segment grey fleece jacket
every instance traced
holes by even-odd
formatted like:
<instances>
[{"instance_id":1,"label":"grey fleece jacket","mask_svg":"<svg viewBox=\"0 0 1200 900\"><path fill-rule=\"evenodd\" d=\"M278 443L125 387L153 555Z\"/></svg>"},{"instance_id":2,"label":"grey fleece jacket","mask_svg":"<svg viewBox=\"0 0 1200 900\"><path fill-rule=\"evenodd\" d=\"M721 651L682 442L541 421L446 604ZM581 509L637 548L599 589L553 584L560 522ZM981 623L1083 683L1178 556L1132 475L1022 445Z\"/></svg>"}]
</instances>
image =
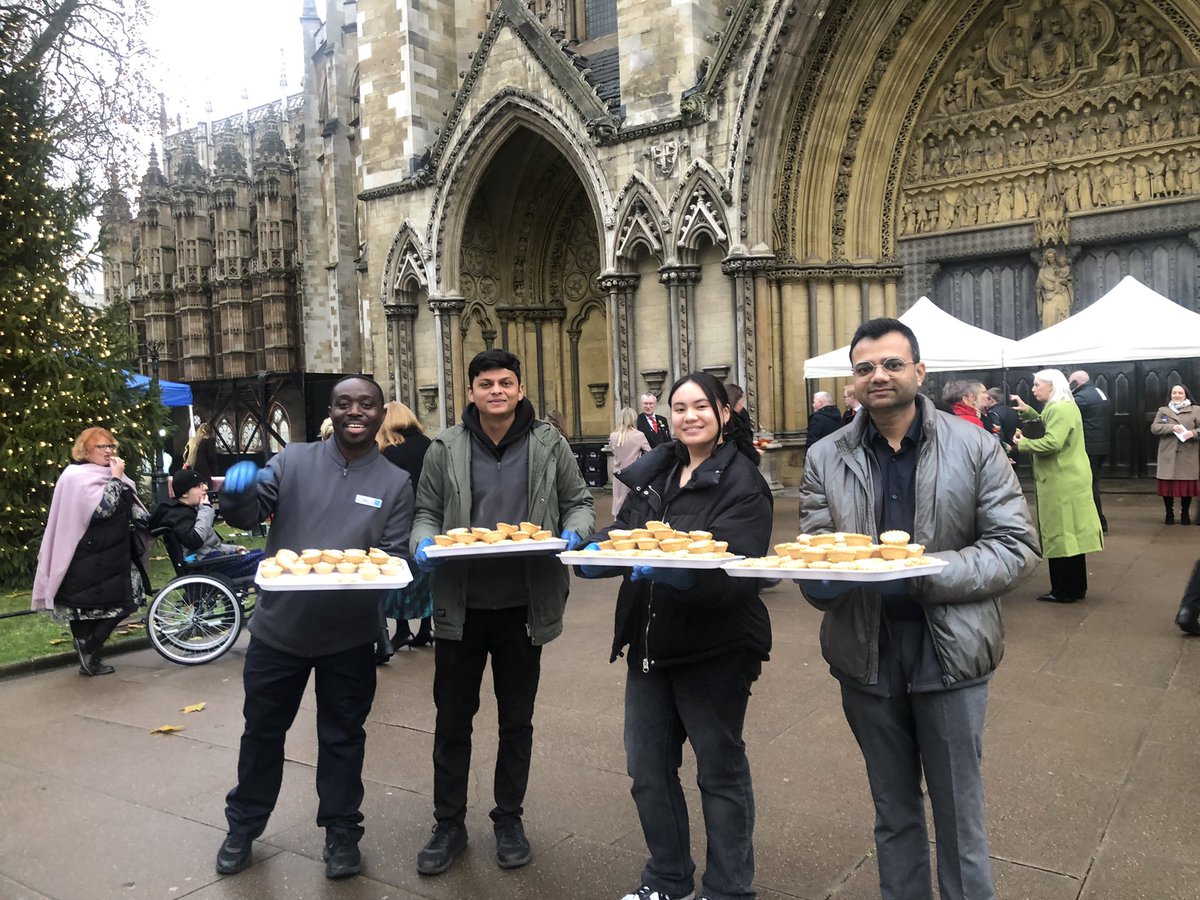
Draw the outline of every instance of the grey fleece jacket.
<instances>
[{"instance_id":1,"label":"grey fleece jacket","mask_svg":"<svg viewBox=\"0 0 1200 900\"><path fill-rule=\"evenodd\" d=\"M263 469L254 490L237 495L222 490L221 506L224 517L234 526L247 528L274 515L267 542L268 555L284 547L299 552L305 549L379 548L409 560L408 542L412 521L414 496L408 473L389 462L373 447L368 454L347 463L340 454L335 438L319 443L291 443ZM302 657L325 656L375 641L379 631L378 603L384 591L331 589L326 591L262 591L249 625L254 636L273 648Z\"/></svg>"}]
</instances>

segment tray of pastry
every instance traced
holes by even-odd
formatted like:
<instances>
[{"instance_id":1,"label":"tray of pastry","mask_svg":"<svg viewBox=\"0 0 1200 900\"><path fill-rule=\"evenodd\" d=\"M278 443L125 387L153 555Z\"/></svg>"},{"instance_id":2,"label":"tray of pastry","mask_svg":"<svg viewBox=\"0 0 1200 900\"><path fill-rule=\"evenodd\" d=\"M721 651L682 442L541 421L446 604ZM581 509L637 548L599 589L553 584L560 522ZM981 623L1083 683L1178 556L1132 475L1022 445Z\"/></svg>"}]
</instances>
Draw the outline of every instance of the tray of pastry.
<instances>
[{"instance_id":1,"label":"tray of pastry","mask_svg":"<svg viewBox=\"0 0 1200 900\"><path fill-rule=\"evenodd\" d=\"M282 548L260 562L254 581L261 591L387 590L406 586L412 582L412 574L406 561L376 548L370 550L352 549L341 550L327 549L323 550L311 549L296 551Z\"/></svg>"},{"instance_id":2,"label":"tray of pastry","mask_svg":"<svg viewBox=\"0 0 1200 900\"><path fill-rule=\"evenodd\" d=\"M519 555L555 553L566 549L568 543L533 522L522 522L518 524L499 523L493 528L477 527L452 529L434 537L435 546L427 547L425 553L430 558L451 558L489 556L515 554Z\"/></svg>"},{"instance_id":3,"label":"tray of pastry","mask_svg":"<svg viewBox=\"0 0 1200 900\"><path fill-rule=\"evenodd\" d=\"M730 553L727 542L715 540L709 531L680 531L663 522L651 521L636 529L610 529L607 539L598 544L599 549L574 551L560 554L559 559L564 565L585 565L615 567L649 566L668 568L714 569L743 558Z\"/></svg>"},{"instance_id":4,"label":"tray of pastry","mask_svg":"<svg viewBox=\"0 0 1200 900\"><path fill-rule=\"evenodd\" d=\"M798 581L807 580L882 582L912 578L937 573L949 563L926 555L924 545L911 543L910 535L902 531L889 531L880 535L878 542L866 534L837 532L817 535L799 534L795 540L775 545L773 556L748 559L725 565L724 570L733 577L780 578Z\"/></svg>"}]
</instances>

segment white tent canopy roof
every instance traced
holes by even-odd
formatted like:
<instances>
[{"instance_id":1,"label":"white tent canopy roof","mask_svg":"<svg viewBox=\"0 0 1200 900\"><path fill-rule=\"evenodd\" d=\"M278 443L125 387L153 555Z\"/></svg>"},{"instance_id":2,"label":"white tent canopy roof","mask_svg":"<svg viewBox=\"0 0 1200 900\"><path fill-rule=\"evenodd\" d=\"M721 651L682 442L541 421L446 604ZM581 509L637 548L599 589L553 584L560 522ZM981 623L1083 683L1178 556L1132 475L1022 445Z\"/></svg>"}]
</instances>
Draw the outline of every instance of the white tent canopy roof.
<instances>
[{"instance_id":1,"label":"white tent canopy roof","mask_svg":"<svg viewBox=\"0 0 1200 900\"><path fill-rule=\"evenodd\" d=\"M1113 289L1084 309L1060 323L1023 339L1004 356L1007 367L1069 368L1088 363L1184 358L1200 355L1200 316L1156 292L1130 276L1126 276Z\"/></svg>"},{"instance_id":2,"label":"white tent canopy roof","mask_svg":"<svg viewBox=\"0 0 1200 900\"><path fill-rule=\"evenodd\" d=\"M930 372L981 370L1002 368L1005 356L1018 344L1014 341L991 333L966 323L939 308L927 297L922 297L899 318L915 333L919 344L921 358ZM804 378L847 377L851 375L849 345L807 360L804 365Z\"/></svg>"}]
</instances>

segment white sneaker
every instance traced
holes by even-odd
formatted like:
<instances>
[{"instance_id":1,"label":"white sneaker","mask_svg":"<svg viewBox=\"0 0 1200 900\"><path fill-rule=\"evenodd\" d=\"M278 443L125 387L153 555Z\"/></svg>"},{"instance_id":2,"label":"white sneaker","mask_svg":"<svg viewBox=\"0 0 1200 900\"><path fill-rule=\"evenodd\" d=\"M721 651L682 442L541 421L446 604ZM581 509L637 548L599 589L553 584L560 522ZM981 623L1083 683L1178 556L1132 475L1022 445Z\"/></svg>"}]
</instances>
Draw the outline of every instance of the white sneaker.
<instances>
[{"instance_id":1,"label":"white sneaker","mask_svg":"<svg viewBox=\"0 0 1200 900\"><path fill-rule=\"evenodd\" d=\"M647 885L642 884L635 892L625 895L621 900L694 900L695 896L695 891L691 892L686 895L675 895L656 890Z\"/></svg>"}]
</instances>

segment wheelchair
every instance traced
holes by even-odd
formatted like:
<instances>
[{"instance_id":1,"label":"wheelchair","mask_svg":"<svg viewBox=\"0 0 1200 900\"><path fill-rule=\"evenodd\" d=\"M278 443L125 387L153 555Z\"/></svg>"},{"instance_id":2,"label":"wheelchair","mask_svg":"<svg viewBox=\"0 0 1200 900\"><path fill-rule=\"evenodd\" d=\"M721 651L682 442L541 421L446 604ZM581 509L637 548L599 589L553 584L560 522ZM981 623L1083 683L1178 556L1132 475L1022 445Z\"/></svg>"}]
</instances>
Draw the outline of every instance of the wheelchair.
<instances>
[{"instance_id":1,"label":"wheelchair","mask_svg":"<svg viewBox=\"0 0 1200 900\"><path fill-rule=\"evenodd\" d=\"M188 561L183 547L169 528L156 528L150 534L162 539L177 576L156 593L147 610L146 629L152 645L161 656L174 663L191 666L204 664L222 656L236 643L245 622L254 609L251 597L255 590L253 576L232 579L220 572L222 558Z\"/></svg>"}]
</instances>

